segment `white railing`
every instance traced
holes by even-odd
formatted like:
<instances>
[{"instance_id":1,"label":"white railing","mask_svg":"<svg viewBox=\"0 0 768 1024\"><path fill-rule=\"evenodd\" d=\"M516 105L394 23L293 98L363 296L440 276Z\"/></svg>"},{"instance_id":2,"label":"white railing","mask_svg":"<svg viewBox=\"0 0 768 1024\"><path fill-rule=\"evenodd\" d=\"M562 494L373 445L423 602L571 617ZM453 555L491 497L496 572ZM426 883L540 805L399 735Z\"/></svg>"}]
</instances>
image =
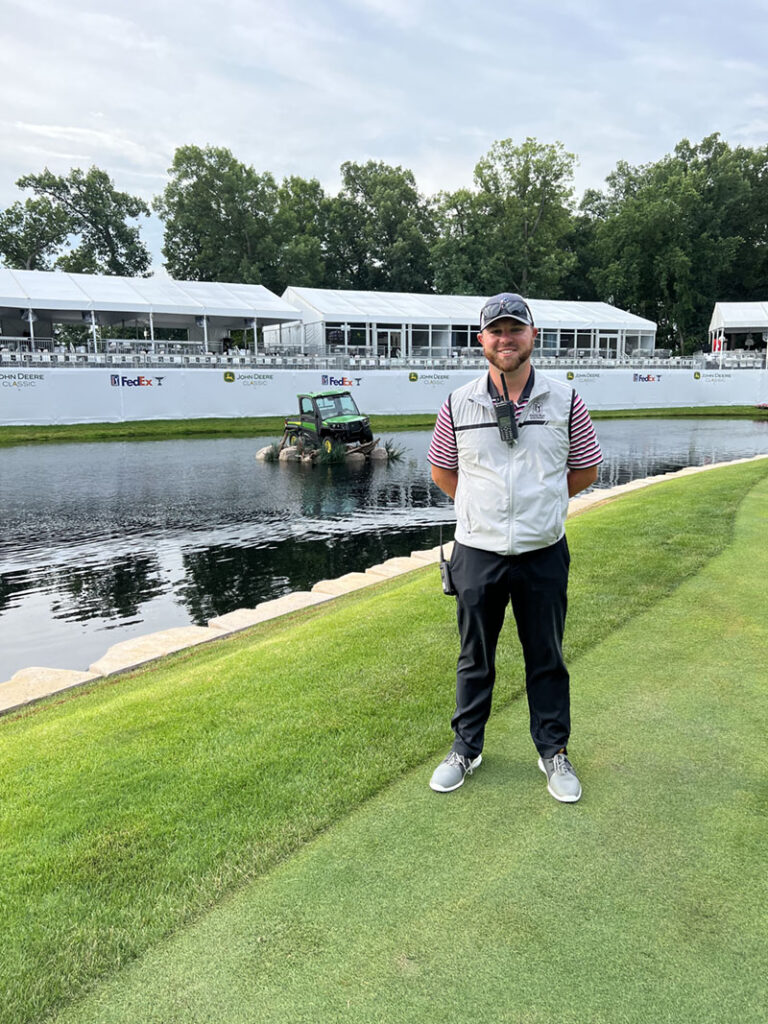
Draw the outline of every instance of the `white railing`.
<instances>
[{"instance_id":1,"label":"white railing","mask_svg":"<svg viewBox=\"0 0 768 1024\"><path fill-rule=\"evenodd\" d=\"M230 369L263 367L272 368L333 370L420 369L458 370L483 368L487 363L480 353L391 358L372 356L316 355L312 356L293 353L276 354L248 353L233 355L214 353L185 354L132 351L97 353L82 351L21 350L15 347L0 347L0 366L22 368L97 368L101 367L136 368L142 367ZM683 358L678 356L662 357L654 353L637 353L630 357L605 357L587 353L577 356L571 354L553 355L544 351L534 353L534 363L543 368L633 368L654 367L705 369L762 369L766 367L765 355L742 352L709 353Z\"/></svg>"}]
</instances>

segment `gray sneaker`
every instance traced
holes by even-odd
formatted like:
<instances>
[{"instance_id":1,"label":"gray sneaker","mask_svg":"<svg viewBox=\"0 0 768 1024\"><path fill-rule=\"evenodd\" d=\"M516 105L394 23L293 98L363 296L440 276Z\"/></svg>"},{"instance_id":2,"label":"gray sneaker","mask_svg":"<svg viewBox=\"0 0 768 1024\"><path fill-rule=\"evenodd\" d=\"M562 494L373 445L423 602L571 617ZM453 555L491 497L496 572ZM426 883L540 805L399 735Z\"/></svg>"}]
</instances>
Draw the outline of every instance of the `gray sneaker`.
<instances>
[{"instance_id":1,"label":"gray sneaker","mask_svg":"<svg viewBox=\"0 0 768 1024\"><path fill-rule=\"evenodd\" d=\"M473 759L452 751L438 766L433 773L429 784L432 790L439 792L449 792L458 788L463 784L465 775L471 774L476 767L480 765L482 758L481 753Z\"/></svg>"},{"instance_id":2,"label":"gray sneaker","mask_svg":"<svg viewBox=\"0 0 768 1024\"><path fill-rule=\"evenodd\" d=\"M545 758L539 757L538 768L547 775L548 781L547 790L557 800L563 802L575 802L580 799L582 791L578 777L564 752L559 752L552 758Z\"/></svg>"}]
</instances>

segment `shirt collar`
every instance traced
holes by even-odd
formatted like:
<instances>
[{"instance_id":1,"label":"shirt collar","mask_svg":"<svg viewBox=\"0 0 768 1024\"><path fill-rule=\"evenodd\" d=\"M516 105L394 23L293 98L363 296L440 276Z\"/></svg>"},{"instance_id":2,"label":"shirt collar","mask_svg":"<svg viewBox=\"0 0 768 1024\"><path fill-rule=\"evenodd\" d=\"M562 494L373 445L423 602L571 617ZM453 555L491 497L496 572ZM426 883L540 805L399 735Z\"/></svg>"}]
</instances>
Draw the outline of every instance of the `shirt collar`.
<instances>
[{"instance_id":1,"label":"shirt collar","mask_svg":"<svg viewBox=\"0 0 768 1024\"><path fill-rule=\"evenodd\" d=\"M535 372L534 367L530 364L530 371L523 389L515 404L520 405L529 399L533 389L535 378ZM496 386L489 371L487 377L487 389L493 403L495 404L503 400L503 392L500 392Z\"/></svg>"},{"instance_id":2,"label":"shirt collar","mask_svg":"<svg viewBox=\"0 0 768 1024\"><path fill-rule=\"evenodd\" d=\"M531 373L523 392L520 397L521 402L524 397L535 398L548 393L550 389L547 378L540 373L535 373L533 365L531 363ZM488 373L475 380L474 385L468 396L469 400L473 401L489 409L493 409L493 402L488 387ZM532 385L527 397L525 393L528 388L528 384Z\"/></svg>"}]
</instances>

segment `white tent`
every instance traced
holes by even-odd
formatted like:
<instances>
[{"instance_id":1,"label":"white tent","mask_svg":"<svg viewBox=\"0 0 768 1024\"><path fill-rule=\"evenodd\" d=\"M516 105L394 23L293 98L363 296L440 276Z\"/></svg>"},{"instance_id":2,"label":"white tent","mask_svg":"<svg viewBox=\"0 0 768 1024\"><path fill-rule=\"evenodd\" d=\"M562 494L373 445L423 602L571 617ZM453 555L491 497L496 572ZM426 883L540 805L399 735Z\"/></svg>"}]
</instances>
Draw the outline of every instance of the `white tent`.
<instances>
[{"instance_id":1,"label":"white tent","mask_svg":"<svg viewBox=\"0 0 768 1024\"><path fill-rule=\"evenodd\" d=\"M719 302L715 304L709 327L709 338L713 350L734 349L765 349L768 338L768 302L753 301L740 303Z\"/></svg>"},{"instance_id":2,"label":"white tent","mask_svg":"<svg viewBox=\"0 0 768 1024\"><path fill-rule=\"evenodd\" d=\"M411 356L418 349L437 354L470 347L479 328L479 313L487 297L321 289L290 286L283 292L283 299L303 311L303 324L298 330L300 348L317 348L331 342L380 354L391 354L396 350ZM539 342L543 350L566 350L623 355L635 349L651 352L655 349L655 323L605 303L528 299L529 304L540 332ZM284 337L286 332L282 329L269 332L265 337Z\"/></svg>"},{"instance_id":3,"label":"white tent","mask_svg":"<svg viewBox=\"0 0 768 1024\"><path fill-rule=\"evenodd\" d=\"M350 320L381 323L405 321L422 324L437 322L477 324L486 296L441 295L364 291L327 290L290 286L282 295L286 301L326 320ZM605 303L527 299L538 327L589 328L613 330L629 327L654 332L657 324Z\"/></svg>"},{"instance_id":4,"label":"white tent","mask_svg":"<svg viewBox=\"0 0 768 1024\"><path fill-rule=\"evenodd\" d=\"M41 326L56 323L85 323L95 330L95 325L142 322L148 324L152 337L155 327L185 327L202 334L202 339L207 342L209 328L219 334L234 329L248 329L297 319L298 310L261 285L176 281L166 276L134 278L54 272L13 270L0 267L0 320L5 335L19 335L24 327L33 338L46 332L34 329L37 321Z\"/></svg>"}]
</instances>

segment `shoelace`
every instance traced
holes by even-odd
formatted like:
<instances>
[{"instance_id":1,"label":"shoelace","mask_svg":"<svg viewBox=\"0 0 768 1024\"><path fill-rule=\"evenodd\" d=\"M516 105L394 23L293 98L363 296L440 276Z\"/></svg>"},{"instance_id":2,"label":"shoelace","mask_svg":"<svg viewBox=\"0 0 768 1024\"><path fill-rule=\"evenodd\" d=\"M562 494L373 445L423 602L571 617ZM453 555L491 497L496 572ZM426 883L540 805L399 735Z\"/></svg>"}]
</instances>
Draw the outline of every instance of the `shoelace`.
<instances>
[{"instance_id":1,"label":"shoelace","mask_svg":"<svg viewBox=\"0 0 768 1024\"><path fill-rule=\"evenodd\" d=\"M558 753L553 756L553 771L557 774L563 775L573 771L572 767L566 755Z\"/></svg>"},{"instance_id":2,"label":"shoelace","mask_svg":"<svg viewBox=\"0 0 768 1024\"><path fill-rule=\"evenodd\" d=\"M445 762L449 765L457 765L462 767L466 773L471 774L473 770L471 763L471 759L459 754L455 751L451 751Z\"/></svg>"}]
</instances>

